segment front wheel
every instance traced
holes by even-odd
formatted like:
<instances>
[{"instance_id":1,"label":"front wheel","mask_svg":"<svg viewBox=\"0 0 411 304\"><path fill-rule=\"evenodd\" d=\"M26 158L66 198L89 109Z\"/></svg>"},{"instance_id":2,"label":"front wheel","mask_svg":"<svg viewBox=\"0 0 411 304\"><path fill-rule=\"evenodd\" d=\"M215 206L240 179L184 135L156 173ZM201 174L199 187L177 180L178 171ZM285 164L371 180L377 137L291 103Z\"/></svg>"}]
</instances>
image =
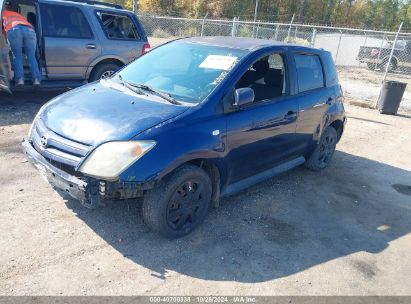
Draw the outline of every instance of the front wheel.
<instances>
[{"instance_id":1,"label":"front wheel","mask_svg":"<svg viewBox=\"0 0 411 304\"><path fill-rule=\"evenodd\" d=\"M327 127L324 131L322 135L319 143L316 147L314 151L305 164L306 167L314 171L319 171L324 169L330 164L331 160L336 148L337 138L338 137L337 132L333 127Z\"/></svg>"},{"instance_id":2,"label":"front wheel","mask_svg":"<svg viewBox=\"0 0 411 304\"><path fill-rule=\"evenodd\" d=\"M192 231L205 219L211 199L212 191L212 185L209 176L201 169L192 165L185 165L174 172L167 177L145 195L142 208L144 221L151 229L168 238L177 238L188 234Z\"/></svg>"}]
</instances>

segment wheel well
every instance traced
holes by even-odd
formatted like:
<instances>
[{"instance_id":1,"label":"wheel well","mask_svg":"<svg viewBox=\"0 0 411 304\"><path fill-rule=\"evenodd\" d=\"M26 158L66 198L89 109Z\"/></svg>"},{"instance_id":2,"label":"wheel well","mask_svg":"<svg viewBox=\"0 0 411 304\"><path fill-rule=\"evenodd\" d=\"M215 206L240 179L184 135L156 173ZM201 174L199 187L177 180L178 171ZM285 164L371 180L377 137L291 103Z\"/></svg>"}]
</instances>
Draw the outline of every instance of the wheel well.
<instances>
[{"instance_id":1,"label":"wheel well","mask_svg":"<svg viewBox=\"0 0 411 304\"><path fill-rule=\"evenodd\" d=\"M334 128L336 130L338 138L336 139L339 141L342 135L343 129L344 126L343 121L339 120L336 120L329 125Z\"/></svg>"},{"instance_id":2,"label":"wheel well","mask_svg":"<svg viewBox=\"0 0 411 304\"><path fill-rule=\"evenodd\" d=\"M392 60L391 58L392 63L396 66L398 63L398 59L396 57L392 57ZM385 57L383 60L384 65L385 64L389 61L389 57Z\"/></svg>"},{"instance_id":3,"label":"wheel well","mask_svg":"<svg viewBox=\"0 0 411 304\"><path fill-rule=\"evenodd\" d=\"M214 207L218 207L219 205L220 191L220 172L217 166L208 160L206 159L196 159L188 162L189 163L198 167L204 170L208 175L209 176L212 183L212 196L211 205Z\"/></svg>"},{"instance_id":4,"label":"wheel well","mask_svg":"<svg viewBox=\"0 0 411 304\"><path fill-rule=\"evenodd\" d=\"M121 67L125 64L124 63L117 59L111 58L107 58L109 59L105 59L97 63L92 69L89 75L89 79L93 73L96 69L97 68L103 64L112 63L118 65L120 67Z\"/></svg>"}]
</instances>

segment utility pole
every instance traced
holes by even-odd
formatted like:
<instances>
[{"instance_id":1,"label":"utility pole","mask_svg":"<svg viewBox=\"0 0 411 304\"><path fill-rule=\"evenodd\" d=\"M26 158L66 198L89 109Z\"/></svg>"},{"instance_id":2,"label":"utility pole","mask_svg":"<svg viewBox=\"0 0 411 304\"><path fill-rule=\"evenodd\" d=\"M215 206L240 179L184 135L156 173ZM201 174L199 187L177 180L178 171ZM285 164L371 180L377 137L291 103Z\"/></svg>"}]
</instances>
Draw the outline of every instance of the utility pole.
<instances>
[{"instance_id":1,"label":"utility pole","mask_svg":"<svg viewBox=\"0 0 411 304\"><path fill-rule=\"evenodd\" d=\"M379 95L378 99L375 102L373 108L377 108L378 104L378 100L380 99L381 93L384 83L386 80L387 74L389 71L389 70L393 55L395 49L399 34L400 34L403 24L403 22L400 23L402 24L400 24L394 40L389 57L388 61L386 65L385 70Z\"/></svg>"},{"instance_id":2,"label":"utility pole","mask_svg":"<svg viewBox=\"0 0 411 304\"><path fill-rule=\"evenodd\" d=\"M259 0L254 0L256 1L255 6L254 18L253 29L253 37L256 37L256 29L255 25L256 27L257 16L258 12Z\"/></svg>"},{"instance_id":3,"label":"utility pole","mask_svg":"<svg viewBox=\"0 0 411 304\"><path fill-rule=\"evenodd\" d=\"M305 14L306 4L306 0L301 0L301 5L299 15L299 23L304 23Z\"/></svg>"},{"instance_id":4,"label":"utility pole","mask_svg":"<svg viewBox=\"0 0 411 304\"><path fill-rule=\"evenodd\" d=\"M399 35L401 31L403 24L403 22L400 23L402 24L400 24L394 40L393 44L389 57L388 62L385 68L385 74L384 72L383 82L385 82L390 66L394 52L398 38Z\"/></svg>"},{"instance_id":5,"label":"utility pole","mask_svg":"<svg viewBox=\"0 0 411 304\"><path fill-rule=\"evenodd\" d=\"M290 39L290 35L292 26L294 21L295 14L293 14L292 19L291 19L287 35L286 42L289 43Z\"/></svg>"},{"instance_id":6,"label":"utility pole","mask_svg":"<svg viewBox=\"0 0 411 304\"><path fill-rule=\"evenodd\" d=\"M133 0L133 10L135 15L139 14L138 13L138 0Z\"/></svg>"}]
</instances>

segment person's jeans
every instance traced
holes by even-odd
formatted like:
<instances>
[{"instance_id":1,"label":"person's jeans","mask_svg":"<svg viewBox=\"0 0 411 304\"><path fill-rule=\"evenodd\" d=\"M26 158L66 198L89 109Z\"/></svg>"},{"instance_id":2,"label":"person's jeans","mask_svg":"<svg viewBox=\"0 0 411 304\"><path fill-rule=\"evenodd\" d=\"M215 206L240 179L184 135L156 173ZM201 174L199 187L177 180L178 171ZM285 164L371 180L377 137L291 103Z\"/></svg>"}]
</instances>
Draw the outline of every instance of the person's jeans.
<instances>
[{"instance_id":1,"label":"person's jeans","mask_svg":"<svg viewBox=\"0 0 411 304\"><path fill-rule=\"evenodd\" d=\"M27 26L19 25L14 27L7 32L7 37L9 41L12 51L13 55L13 65L15 76L15 80L17 81L24 78L23 63L23 47L24 47L28 62L32 75L33 80L41 80L41 76L38 65L36 57L37 38L34 30Z\"/></svg>"}]
</instances>

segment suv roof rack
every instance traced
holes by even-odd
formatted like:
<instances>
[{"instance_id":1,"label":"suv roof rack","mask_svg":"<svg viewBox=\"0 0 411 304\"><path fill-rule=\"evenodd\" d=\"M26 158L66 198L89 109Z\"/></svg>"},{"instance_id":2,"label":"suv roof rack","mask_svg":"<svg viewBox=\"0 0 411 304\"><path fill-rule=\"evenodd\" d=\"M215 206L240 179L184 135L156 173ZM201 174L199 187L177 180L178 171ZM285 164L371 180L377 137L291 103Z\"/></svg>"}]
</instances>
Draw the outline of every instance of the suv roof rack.
<instances>
[{"instance_id":1,"label":"suv roof rack","mask_svg":"<svg viewBox=\"0 0 411 304\"><path fill-rule=\"evenodd\" d=\"M123 9L123 7L121 5L110 3L98 1L92 0L64 0L62 1L67 1L79 3L94 5L99 5L116 8L117 9Z\"/></svg>"}]
</instances>

